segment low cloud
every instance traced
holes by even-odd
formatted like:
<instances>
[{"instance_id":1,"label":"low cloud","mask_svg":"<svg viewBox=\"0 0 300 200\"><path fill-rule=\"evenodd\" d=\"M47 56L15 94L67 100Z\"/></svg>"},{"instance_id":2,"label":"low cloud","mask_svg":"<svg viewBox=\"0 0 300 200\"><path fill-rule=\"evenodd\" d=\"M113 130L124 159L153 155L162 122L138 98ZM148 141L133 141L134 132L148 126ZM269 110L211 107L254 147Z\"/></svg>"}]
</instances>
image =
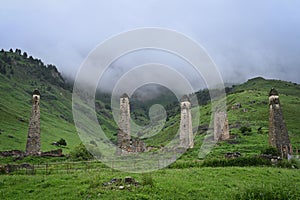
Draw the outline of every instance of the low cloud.
<instances>
[{"instance_id":1,"label":"low cloud","mask_svg":"<svg viewBox=\"0 0 300 200\"><path fill-rule=\"evenodd\" d=\"M155 1L119 1L115 0L109 1L82 1L78 0L56 1L49 0L43 1L32 0L24 1L13 0L2 2L0 10L0 23L1 27L0 40L0 47L6 49L19 48L31 55L40 58L46 63L55 64L64 75L74 78L82 62L96 46L113 35L124 31L142 27L158 27L176 30L192 38L204 47L216 64L225 82L240 82L256 76L280 79L300 83L300 37L300 1L274 1L270 0L264 1L257 0L241 1L234 0L222 1L217 0L207 1L200 1L194 0L186 2L177 0ZM113 64L107 72L106 88L110 87L111 83L125 71L127 66L131 66L137 63L145 62L152 58L162 62L169 57L164 54L152 56L143 53L134 57L135 61L125 58ZM175 68L184 72L195 86L201 88L203 84L203 80L194 75L192 70L182 62L172 58L168 63ZM179 63L185 66L180 68Z\"/></svg>"}]
</instances>

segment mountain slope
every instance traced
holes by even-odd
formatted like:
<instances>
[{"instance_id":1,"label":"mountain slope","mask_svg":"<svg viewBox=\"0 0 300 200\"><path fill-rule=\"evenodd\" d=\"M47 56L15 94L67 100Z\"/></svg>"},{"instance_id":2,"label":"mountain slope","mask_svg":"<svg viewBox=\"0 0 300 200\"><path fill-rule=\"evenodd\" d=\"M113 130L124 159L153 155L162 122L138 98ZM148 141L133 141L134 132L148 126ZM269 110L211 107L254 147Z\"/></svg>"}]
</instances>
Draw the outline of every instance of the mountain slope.
<instances>
[{"instance_id":1,"label":"mountain slope","mask_svg":"<svg viewBox=\"0 0 300 200\"><path fill-rule=\"evenodd\" d=\"M71 101L71 86L67 84L54 65L46 65L40 60L31 57L17 49L16 51L0 51L0 151L16 149L25 150L28 125L31 109L31 94L34 89L39 89L41 93L41 134L42 150L46 151L58 148L50 144L62 138L66 140L68 146L63 150L66 154L76 145L80 143L73 121ZM279 91L283 113L293 146L300 148L300 129L299 125L300 113L299 107L300 103L300 85L288 82L276 80L266 80L262 78L254 78L242 84L227 89L227 109L230 127L231 139L217 144L208 157L222 157L227 152L238 151L245 155L256 154L268 146L268 117L269 113L268 94L272 86ZM174 102L174 95L164 92L164 95L156 95L156 98L144 100L139 97L133 97L131 103L133 120L138 124L144 125L149 123L148 111L153 103L159 103L165 106L168 115L165 125L161 131L153 136L145 139L147 145L159 148L167 144L176 134L179 128L180 114L179 102ZM195 109L200 109L200 127L193 127L197 132L195 136L195 148L188 151L181 159L197 159L200 147L211 119L211 107L209 101L209 94L207 90L196 92L201 107ZM99 93L100 97L96 100L95 104L98 120L110 140L116 143L117 125L112 116L109 99L109 95ZM241 126L251 128L251 132L244 134L240 131ZM242 105L237 109L236 104Z\"/></svg>"},{"instance_id":2,"label":"mountain slope","mask_svg":"<svg viewBox=\"0 0 300 200\"><path fill-rule=\"evenodd\" d=\"M0 127L1 131L0 138L0 150L9 150L16 149L25 150L28 124L31 112L31 105L32 91L37 88L41 93L41 102L40 106L41 112L41 142L43 152L57 148L50 144L63 138L67 141L67 150L75 145L79 143L79 138L76 133L71 112L71 93L68 89L69 87L59 73L54 65L45 66L42 61L31 57L28 58L26 53L21 54L19 49L14 52L10 52L0 51L0 64L2 71L0 75L0 90L1 94L0 101Z\"/></svg>"},{"instance_id":3,"label":"mountain slope","mask_svg":"<svg viewBox=\"0 0 300 200\"><path fill-rule=\"evenodd\" d=\"M260 153L261 150L268 147L268 136L269 114L268 96L271 88L276 88L279 93L280 100L284 117L288 130L291 142L294 148L300 149L300 129L299 125L300 113L300 85L288 82L276 80L267 80L259 77L247 81L247 82L233 87L227 95L227 111L230 128L231 139L229 141L219 142L209 155L209 157L222 157L227 152L233 152L238 151L245 155L250 155ZM210 119L210 104L200 107L201 118L200 121L201 126L207 126ZM251 132L247 133L243 133L240 129L242 127L247 127L251 129Z\"/></svg>"}]
</instances>

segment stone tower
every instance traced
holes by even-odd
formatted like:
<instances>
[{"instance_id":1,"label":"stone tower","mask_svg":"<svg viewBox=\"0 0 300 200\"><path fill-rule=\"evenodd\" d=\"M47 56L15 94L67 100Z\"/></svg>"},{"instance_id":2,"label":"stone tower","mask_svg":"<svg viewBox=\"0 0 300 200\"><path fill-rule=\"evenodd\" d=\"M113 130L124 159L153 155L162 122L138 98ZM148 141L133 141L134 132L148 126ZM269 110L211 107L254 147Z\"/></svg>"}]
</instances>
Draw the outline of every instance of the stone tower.
<instances>
[{"instance_id":1,"label":"stone tower","mask_svg":"<svg viewBox=\"0 0 300 200\"><path fill-rule=\"evenodd\" d=\"M127 94L125 92L120 98L120 112L118 124L119 127L117 139L118 145L119 148L123 150L126 149L126 150L129 148L130 144L130 138L131 140L130 131L130 109L129 98Z\"/></svg>"},{"instance_id":2,"label":"stone tower","mask_svg":"<svg viewBox=\"0 0 300 200\"><path fill-rule=\"evenodd\" d=\"M40 109L39 105L40 99L40 93L38 90L34 90L33 92L32 101L32 106L31 117L29 123L28 134L26 148L26 154L29 155L39 155L40 153L41 144L40 143Z\"/></svg>"},{"instance_id":3,"label":"stone tower","mask_svg":"<svg viewBox=\"0 0 300 200\"><path fill-rule=\"evenodd\" d=\"M280 104L278 91L277 92L273 87L269 93L269 104L270 108L269 115L269 144L272 146L276 147L282 154L282 155L286 157L289 152L291 151L290 146L290 140L288 134L288 133L284 120Z\"/></svg>"},{"instance_id":4,"label":"stone tower","mask_svg":"<svg viewBox=\"0 0 300 200\"><path fill-rule=\"evenodd\" d=\"M189 99L187 95L184 95L181 99L181 104L180 102L181 110L180 131L180 146L186 148L193 148L194 144L193 138L192 123L191 108L191 104Z\"/></svg>"},{"instance_id":5,"label":"stone tower","mask_svg":"<svg viewBox=\"0 0 300 200\"><path fill-rule=\"evenodd\" d=\"M228 118L226 112L215 112L214 117L214 140L226 140L230 138L229 131Z\"/></svg>"}]
</instances>

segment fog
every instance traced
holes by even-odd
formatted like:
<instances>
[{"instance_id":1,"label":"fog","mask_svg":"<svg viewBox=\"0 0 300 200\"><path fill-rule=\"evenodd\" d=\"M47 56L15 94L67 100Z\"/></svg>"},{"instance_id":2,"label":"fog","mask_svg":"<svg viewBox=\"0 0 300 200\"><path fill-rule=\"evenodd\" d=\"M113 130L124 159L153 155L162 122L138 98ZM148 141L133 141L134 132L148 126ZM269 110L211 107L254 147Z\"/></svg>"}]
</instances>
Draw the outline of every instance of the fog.
<instances>
[{"instance_id":1,"label":"fog","mask_svg":"<svg viewBox=\"0 0 300 200\"><path fill-rule=\"evenodd\" d=\"M46 0L42 1L32 0L23 1L19 0L11 0L1 2L0 13L0 47L5 49L18 48L35 57L42 59L45 63L56 65L63 75L74 78L81 65L92 50L104 41L113 36L122 32L143 27L157 27L170 29L183 33L197 42L205 49L218 68L225 82L238 83L257 76L268 78L285 80L300 83L300 2L296 0L281 1L265 0L267 1L253 0L242 1L236 0L214 0L204 1L192 0L188 1L172 0L132 0L92 1L68 0L64 1L56 0ZM191 67L179 58L159 51L154 52L142 51L126 55L113 63L106 73L102 87L109 89L114 81L130 68L144 63L155 62L168 64L187 76L195 88L203 87L203 81L200 76L195 76Z\"/></svg>"}]
</instances>

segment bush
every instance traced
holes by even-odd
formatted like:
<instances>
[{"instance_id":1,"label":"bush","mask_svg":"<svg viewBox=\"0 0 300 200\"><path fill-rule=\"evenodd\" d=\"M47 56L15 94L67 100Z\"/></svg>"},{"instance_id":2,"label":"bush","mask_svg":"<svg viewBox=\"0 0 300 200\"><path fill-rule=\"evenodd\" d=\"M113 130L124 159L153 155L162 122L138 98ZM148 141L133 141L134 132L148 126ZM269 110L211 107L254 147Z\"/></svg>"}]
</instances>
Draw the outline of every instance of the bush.
<instances>
[{"instance_id":1,"label":"bush","mask_svg":"<svg viewBox=\"0 0 300 200\"><path fill-rule=\"evenodd\" d=\"M86 148L83 143L81 143L73 149L70 153L70 155L71 159L76 160L89 160L93 158L93 156Z\"/></svg>"},{"instance_id":2,"label":"bush","mask_svg":"<svg viewBox=\"0 0 300 200\"><path fill-rule=\"evenodd\" d=\"M152 177L151 174L142 174L142 184L143 186L148 185L152 187L154 186L154 182Z\"/></svg>"},{"instance_id":3,"label":"bush","mask_svg":"<svg viewBox=\"0 0 300 200\"><path fill-rule=\"evenodd\" d=\"M267 147L267 148L262 150L261 153L262 154L270 155L275 156L280 156L280 153L276 147L271 146Z\"/></svg>"},{"instance_id":4,"label":"bush","mask_svg":"<svg viewBox=\"0 0 300 200\"><path fill-rule=\"evenodd\" d=\"M300 168L300 164L299 161L295 160L297 159L292 159L289 161L285 159L277 163L277 166L283 168L294 168L298 169Z\"/></svg>"},{"instance_id":5,"label":"bush","mask_svg":"<svg viewBox=\"0 0 300 200\"><path fill-rule=\"evenodd\" d=\"M240 129L241 133L244 135L250 135L252 130L250 127L242 126Z\"/></svg>"},{"instance_id":6,"label":"bush","mask_svg":"<svg viewBox=\"0 0 300 200\"><path fill-rule=\"evenodd\" d=\"M66 139L61 138L58 142L57 140L57 144L61 146L67 146L67 144L65 140Z\"/></svg>"}]
</instances>

